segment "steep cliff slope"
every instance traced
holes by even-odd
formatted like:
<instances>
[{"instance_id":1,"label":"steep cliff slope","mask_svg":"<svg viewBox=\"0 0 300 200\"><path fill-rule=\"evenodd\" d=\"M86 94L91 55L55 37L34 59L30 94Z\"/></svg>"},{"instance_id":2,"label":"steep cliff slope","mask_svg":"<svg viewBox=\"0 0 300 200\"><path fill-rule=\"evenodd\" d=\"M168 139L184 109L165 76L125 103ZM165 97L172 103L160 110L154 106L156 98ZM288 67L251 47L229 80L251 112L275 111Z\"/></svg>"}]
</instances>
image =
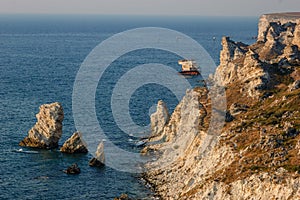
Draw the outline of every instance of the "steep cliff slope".
<instances>
[{"instance_id":1,"label":"steep cliff slope","mask_svg":"<svg viewBox=\"0 0 300 200\"><path fill-rule=\"evenodd\" d=\"M222 39L223 48L220 57L220 66L216 69L215 80L216 84L226 87L227 109L221 110L212 105L211 91L206 88L199 88L189 91L177 107L168 121L164 118L161 124L165 124L150 140L150 144L141 151L145 154L156 154L160 157L147 165L149 171L145 173L145 177L162 199L276 199L300 199L300 66L299 41L300 13L284 13L278 14L263 15L260 19L258 41L251 45L235 42L226 37ZM212 114L216 110L220 113L224 113L226 122L218 135L212 136L208 131L211 127ZM209 146L207 138L212 138ZM204 146L207 151L202 151ZM156 119L155 124L159 124Z\"/></svg>"}]
</instances>

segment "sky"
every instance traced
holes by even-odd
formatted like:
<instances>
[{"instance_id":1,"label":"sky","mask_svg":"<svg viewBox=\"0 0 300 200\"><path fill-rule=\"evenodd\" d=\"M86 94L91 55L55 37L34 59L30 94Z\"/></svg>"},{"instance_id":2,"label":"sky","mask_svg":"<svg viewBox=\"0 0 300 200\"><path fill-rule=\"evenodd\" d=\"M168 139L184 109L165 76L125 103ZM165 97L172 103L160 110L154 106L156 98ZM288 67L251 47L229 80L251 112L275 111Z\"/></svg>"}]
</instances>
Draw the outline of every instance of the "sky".
<instances>
[{"instance_id":1,"label":"sky","mask_svg":"<svg viewBox=\"0 0 300 200\"><path fill-rule=\"evenodd\" d=\"M139 15L189 15L212 16L258 16L265 13L282 12L293 12L300 11L300 0L0 0L0 14L100 14Z\"/></svg>"}]
</instances>

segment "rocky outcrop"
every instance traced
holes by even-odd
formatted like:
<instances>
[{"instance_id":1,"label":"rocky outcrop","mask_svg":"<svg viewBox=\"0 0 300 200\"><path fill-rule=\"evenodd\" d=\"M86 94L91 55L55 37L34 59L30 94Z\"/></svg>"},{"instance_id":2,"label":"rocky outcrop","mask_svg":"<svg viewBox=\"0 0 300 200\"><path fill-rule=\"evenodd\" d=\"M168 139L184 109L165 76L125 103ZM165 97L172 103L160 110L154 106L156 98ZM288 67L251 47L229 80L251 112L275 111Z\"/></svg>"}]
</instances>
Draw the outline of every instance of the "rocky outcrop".
<instances>
[{"instance_id":1,"label":"rocky outcrop","mask_svg":"<svg viewBox=\"0 0 300 200\"><path fill-rule=\"evenodd\" d=\"M56 148L58 145L59 139L61 138L62 134L62 122L64 118L64 113L61 104L56 102L57 103L47 104L41 105L39 109L40 109L39 113L36 116L37 120L36 124L32 127L28 133L28 136L23 139L19 144L21 146L33 147L42 148Z\"/></svg>"},{"instance_id":2,"label":"rocky outcrop","mask_svg":"<svg viewBox=\"0 0 300 200\"><path fill-rule=\"evenodd\" d=\"M153 162L147 164L147 167L150 171L145 174L145 179L154 185L157 193L161 195L165 199L179 199L179 191L189 182L196 182L196 178L201 172L196 170L209 166L208 171L222 166L219 162L223 159L228 160L232 156L229 149L227 154L224 152L223 156L215 157L210 160L206 160L200 163L200 156L199 154L202 150L202 145L206 145L207 140L203 140L208 136L206 131L209 123L210 101L208 97L208 90L204 88L195 88L197 89L187 91L185 96L175 109L164 129L162 134L158 137L150 139L149 145L142 151L149 154L159 152L159 158ZM227 148L224 148L220 151L223 151ZM226 164L231 162L222 162Z\"/></svg>"},{"instance_id":3,"label":"rocky outcrop","mask_svg":"<svg viewBox=\"0 0 300 200\"><path fill-rule=\"evenodd\" d=\"M171 117L163 127L161 133L155 137L151 137L148 142L158 141L162 139L165 143L163 145L169 144L176 145L177 141L180 148L185 148L184 139L189 138L194 134L195 136L198 129L201 124L203 129L207 126L207 122L203 120L207 113L209 99L207 98L208 90L204 88L198 88L194 90L187 90L185 97L182 100L177 106L174 111ZM152 146L153 148L157 148L161 145L159 144ZM185 138L178 138L183 135Z\"/></svg>"},{"instance_id":4,"label":"rocky outcrop","mask_svg":"<svg viewBox=\"0 0 300 200\"><path fill-rule=\"evenodd\" d=\"M298 21L299 21L300 13L300 12L296 12L292 13L280 13L266 14L261 16L259 20L258 29L258 41L260 41L265 42L268 31L272 22L278 23L279 22L282 24L290 23L294 23Z\"/></svg>"},{"instance_id":5,"label":"rocky outcrop","mask_svg":"<svg viewBox=\"0 0 300 200\"><path fill-rule=\"evenodd\" d=\"M75 163L70 166L65 170L63 170L64 173L69 174L79 174L81 171L77 164L78 163Z\"/></svg>"},{"instance_id":6,"label":"rocky outcrop","mask_svg":"<svg viewBox=\"0 0 300 200\"><path fill-rule=\"evenodd\" d=\"M220 55L220 66L216 69L215 78L216 83L223 86L236 82L240 82L244 85L243 89L245 94L251 97L256 97L261 89L265 88L269 81L270 77L262 61L260 61L258 54L245 45L236 43L232 41L227 37L223 37L222 42L223 48Z\"/></svg>"},{"instance_id":7,"label":"rocky outcrop","mask_svg":"<svg viewBox=\"0 0 300 200\"><path fill-rule=\"evenodd\" d=\"M126 194L121 194L119 197L115 197L114 200L131 200L133 199L129 198L130 197Z\"/></svg>"},{"instance_id":8,"label":"rocky outcrop","mask_svg":"<svg viewBox=\"0 0 300 200\"><path fill-rule=\"evenodd\" d=\"M152 114L150 118L151 122L151 135L153 136L157 136L161 134L165 125L166 125L169 120L170 117L167 106L166 105L162 100L159 100L157 106L156 112Z\"/></svg>"},{"instance_id":9,"label":"rocky outcrop","mask_svg":"<svg viewBox=\"0 0 300 200\"><path fill-rule=\"evenodd\" d=\"M291 145L291 141L300 140L299 130L293 128L297 123L292 121L300 112L291 107L299 102L298 93L291 97L285 105L286 99L279 94L273 104L260 105L259 100L254 111L248 105L237 103L230 104L229 111L234 114L235 120L228 122L227 126L223 128L222 133L214 139L215 145L208 147L208 151L203 154L203 147L207 147L207 138L212 137L207 133L206 124L209 120L210 104L208 91L204 88L197 88L188 92L173 112L160 137L153 138L146 148L147 152L158 152L159 157L145 166L150 170L143 177L152 184L155 192L160 195L162 199L204 199L223 200L252 198L257 199L267 199L271 197L282 199L297 199L300 191L297 186L300 182L300 176L296 172L300 169L296 163L290 162L288 158L299 154L299 143ZM268 112L273 113L273 109L279 113L286 111L286 115L282 119L283 129L274 129L275 125ZM287 112L291 108L294 112ZM263 114L256 114L264 110ZM264 119L260 115L269 117ZM273 134L280 131L280 134Z\"/></svg>"},{"instance_id":10,"label":"rocky outcrop","mask_svg":"<svg viewBox=\"0 0 300 200\"><path fill-rule=\"evenodd\" d=\"M238 84L243 85L241 93L256 99L262 94L264 89L274 87L274 81L272 81L274 74L280 72L284 73L286 67L296 66L300 66L300 55L299 51L300 43L300 13L283 13L281 14L272 14L264 15L260 18L258 36L257 42L251 45L247 45L235 42L226 37L222 38L222 44L223 48L220 54L220 64L217 69L214 78L217 84L225 86L231 84Z\"/></svg>"},{"instance_id":11,"label":"rocky outcrop","mask_svg":"<svg viewBox=\"0 0 300 200\"><path fill-rule=\"evenodd\" d=\"M95 157L94 157L89 161L89 165L93 167L101 167L105 165L105 161L104 148L104 142L102 142L104 141L100 142L95 153Z\"/></svg>"},{"instance_id":12,"label":"rocky outcrop","mask_svg":"<svg viewBox=\"0 0 300 200\"><path fill-rule=\"evenodd\" d=\"M296 24L294 32L293 42L292 42L293 44L298 46L299 48L300 46L300 20L298 20L300 19L296 20Z\"/></svg>"},{"instance_id":13,"label":"rocky outcrop","mask_svg":"<svg viewBox=\"0 0 300 200\"><path fill-rule=\"evenodd\" d=\"M215 74L215 78L218 84L223 85L225 85L234 81L238 79L237 69L239 65L239 62L233 62L234 60L238 60L242 58L248 50L246 45L242 43L237 43L233 41L228 37L223 37L222 40L222 46L223 48L220 53L220 65L217 69L217 73Z\"/></svg>"},{"instance_id":14,"label":"rocky outcrop","mask_svg":"<svg viewBox=\"0 0 300 200\"><path fill-rule=\"evenodd\" d=\"M87 153L88 151L86 142L84 141L82 137L82 133L78 131L77 131L66 141L60 149L61 152L66 153Z\"/></svg>"},{"instance_id":15,"label":"rocky outcrop","mask_svg":"<svg viewBox=\"0 0 300 200\"><path fill-rule=\"evenodd\" d=\"M153 156L151 161L144 166L147 170L143 176L153 187L154 191L163 199L202 199L221 200L256 199L300 199L300 166L300 107L300 94L299 79L300 75L299 46L294 42L299 24L299 20L290 21L286 12L283 19L279 16L272 16L273 21L259 22L267 28L260 27L261 35L255 43L249 46L231 41L228 37L224 37L222 41L223 46L220 59L220 65L217 69L213 80L219 85L226 86L227 105L226 109L219 109L212 105L212 88L196 88L188 91L175 109L167 123L163 127L159 127L161 133L156 136L150 137L146 147L142 150L142 154ZM211 124L213 112L224 113L226 122L221 131L211 135L209 130L215 130L215 126Z\"/></svg>"}]
</instances>

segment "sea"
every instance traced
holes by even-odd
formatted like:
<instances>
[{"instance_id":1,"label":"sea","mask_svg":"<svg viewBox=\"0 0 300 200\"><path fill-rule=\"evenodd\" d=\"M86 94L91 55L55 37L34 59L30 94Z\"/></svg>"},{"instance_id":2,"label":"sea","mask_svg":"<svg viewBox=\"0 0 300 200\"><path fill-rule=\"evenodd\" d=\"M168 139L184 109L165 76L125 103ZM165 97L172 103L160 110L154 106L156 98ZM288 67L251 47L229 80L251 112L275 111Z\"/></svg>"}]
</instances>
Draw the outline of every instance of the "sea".
<instances>
[{"instance_id":1,"label":"sea","mask_svg":"<svg viewBox=\"0 0 300 200\"><path fill-rule=\"evenodd\" d=\"M235 41L239 41L249 44L253 43L257 34L258 17L214 17L192 16L143 16L103 15L0 15L0 168L0 199L111 199L124 193L135 199L151 199L153 194L140 177L140 174L119 170L110 165L100 168L89 167L88 162L92 157L92 152L85 154L63 154L57 149L47 150L31 149L18 146L19 142L25 137L30 129L36 122L36 115L39 110L39 106L46 103L60 102L64 108L63 135L59 142L59 146L77 130L74 120L74 108L72 107L74 86L80 67L94 48L104 41L122 32L138 28L153 27L176 31L181 33L198 42L206 51L217 67L219 63L219 56L222 36L229 36ZM136 144L140 139L133 134L126 133L114 119L111 97L116 85L123 75L137 66L149 63L157 63L169 66L176 71L180 71L180 66L177 62L182 57L166 50L151 48L146 48L127 52L111 62L99 79L94 97L95 101L94 105L97 119L108 139L121 149L138 153L140 149ZM155 111L155 105L159 99L164 99L171 113L180 100L172 90L162 84L147 82L136 87L135 92L126 91L122 94L117 94L120 99L124 96L129 97L127 104L129 115L123 115L131 118L132 122L140 126L145 126L149 133L150 114ZM62 172L73 163L77 163L81 170L79 175L68 175ZM190 83L192 87L203 84L202 78L188 77L182 77ZM136 73L137 80L142 81L137 77L143 77L142 74ZM118 44L114 47L118 50ZM17 151L22 148L23 152Z\"/></svg>"}]
</instances>

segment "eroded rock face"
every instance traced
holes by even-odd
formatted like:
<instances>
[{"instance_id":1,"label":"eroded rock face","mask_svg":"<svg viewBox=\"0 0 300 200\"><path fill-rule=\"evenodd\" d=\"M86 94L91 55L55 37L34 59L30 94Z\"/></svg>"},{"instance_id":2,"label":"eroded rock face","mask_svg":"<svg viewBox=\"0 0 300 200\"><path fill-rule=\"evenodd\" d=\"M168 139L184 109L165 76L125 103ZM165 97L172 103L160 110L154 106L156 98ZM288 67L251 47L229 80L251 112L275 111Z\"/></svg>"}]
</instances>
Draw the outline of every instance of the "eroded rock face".
<instances>
[{"instance_id":1,"label":"eroded rock face","mask_svg":"<svg viewBox=\"0 0 300 200\"><path fill-rule=\"evenodd\" d=\"M249 46L244 44L235 42L226 37L222 38L222 44L223 48L220 54L220 64L216 70L215 76L214 78L217 84L224 86L231 84L239 84L243 86L242 94L255 98L261 95L263 90L267 88L274 87L274 83L272 83L272 76L279 71L284 71L283 67L300 66L300 55L299 51L300 37L300 13L283 13L281 14L277 14L263 15L260 19L259 26L259 30L257 42Z\"/></svg>"},{"instance_id":2,"label":"eroded rock face","mask_svg":"<svg viewBox=\"0 0 300 200\"><path fill-rule=\"evenodd\" d=\"M263 40L259 39L255 44L242 48L228 38L222 38L223 48L221 54L220 65L214 78L220 85L226 85L227 109L210 108L209 96L213 93L204 90L188 90L186 95L175 109L159 136L150 138L142 153L159 156L144 166L150 170L145 173L145 178L153 187L156 193L160 195L161 199L180 199L185 200L196 199L227 200L250 199L299 199L300 191L299 187L300 181L300 166L298 157L300 153L299 104L299 67L297 59L299 48L294 41L298 24L297 20L290 22L279 15L274 22L267 21L264 31L260 30L263 35ZM210 127L214 130L214 126L206 125L210 118L211 110L226 114L225 118L227 122L216 135L209 134ZM263 93L265 98L257 98Z\"/></svg>"},{"instance_id":3,"label":"eroded rock face","mask_svg":"<svg viewBox=\"0 0 300 200\"><path fill-rule=\"evenodd\" d=\"M166 105L161 99L159 102L158 100L157 108L156 112L152 114L150 118L151 118L151 134L152 136L156 136L161 134L165 125L166 125L169 120L170 117L167 106Z\"/></svg>"},{"instance_id":4,"label":"eroded rock face","mask_svg":"<svg viewBox=\"0 0 300 200\"><path fill-rule=\"evenodd\" d=\"M231 159L232 154L231 150L226 147L221 149L216 149L216 152L222 151L223 153L221 157L217 152L213 158L201 160L199 152L203 151L202 147L208 145L208 138L210 138L205 131L207 127L209 107L210 103L208 96L208 90L204 88L199 88L187 91L185 96L175 109L169 121L166 125L160 137L152 138L150 143L155 142L146 148L149 150L159 151L161 156L153 162L147 164L147 166L150 170L145 177L150 182L155 185L158 194L162 195L162 199L181 199L180 196L182 189L187 190L197 185L200 177L213 169L217 169L222 167L222 164L229 164ZM223 158L227 162L220 163ZM160 139L164 137L164 141Z\"/></svg>"},{"instance_id":5,"label":"eroded rock face","mask_svg":"<svg viewBox=\"0 0 300 200\"><path fill-rule=\"evenodd\" d=\"M220 53L220 65L226 65L230 62L236 59L241 58L242 58L247 51L248 49L248 45L245 44L240 42L235 42L229 39L231 38L228 37L223 37L222 40L222 44L223 48L221 52Z\"/></svg>"},{"instance_id":6,"label":"eroded rock face","mask_svg":"<svg viewBox=\"0 0 300 200\"><path fill-rule=\"evenodd\" d=\"M270 77L262 62L259 59L259 55L245 45L238 45L227 37L223 37L222 42L223 48L220 54L220 64L216 70L215 79L216 83L223 86L236 82L240 82L244 84L244 89L245 93L251 97L256 97L258 94L260 89L265 88L269 81ZM235 52L239 52L238 54Z\"/></svg>"},{"instance_id":7,"label":"eroded rock face","mask_svg":"<svg viewBox=\"0 0 300 200\"><path fill-rule=\"evenodd\" d=\"M188 197L186 195L180 199L202 199L225 200L253 199L258 199L267 200L271 198L282 199L282 200L289 199L299 199L300 189L297 185L300 183L300 179L295 177L287 178L285 174L287 172L283 168L279 168L276 172L270 173L267 172L258 174L254 174L246 179L240 180L235 181L229 184L221 183L217 181L212 181L204 185L201 192L192 195Z\"/></svg>"},{"instance_id":8,"label":"eroded rock face","mask_svg":"<svg viewBox=\"0 0 300 200\"><path fill-rule=\"evenodd\" d=\"M105 162L104 148L104 144L103 142L104 141L100 142L95 153L95 157L93 158L89 161L89 165L93 167L100 167L104 166Z\"/></svg>"},{"instance_id":9,"label":"eroded rock face","mask_svg":"<svg viewBox=\"0 0 300 200\"><path fill-rule=\"evenodd\" d=\"M82 137L82 133L78 131L77 131L66 141L60 149L61 152L66 153L87 153L88 151L86 142L84 141Z\"/></svg>"},{"instance_id":10,"label":"eroded rock face","mask_svg":"<svg viewBox=\"0 0 300 200\"><path fill-rule=\"evenodd\" d=\"M234 60L239 59L243 57L247 51L247 45L246 45L242 43L237 43L233 41L228 37L223 37L222 40L222 46L223 48L220 53L220 65L217 69L217 71L215 75L215 79L219 85L225 85L234 81L238 79L237 68L238 70L239 63L237 62L231 62Z\"/></svg>"},{"instance_id":11,"label":"eroded rock face","mask_svg":"<svg viewBox=\"0 0 300 200\"><path fill-rule=\"evenodd\" d=\"M300 46L300 20L298 20L300 19L296 20L296 24L294 32L293 44L298 46L299 48Z\"/></svg>"},{"instance_id":12,"label":"eroded rock face","mask_svg":"<svg viewBox=\"0 0 300 200\"><path fill-rule=\"evenodd\" d=\"M299 12L296 12L292 13L282 13L266 14L261 16L259 20L258 28L258 41L266 42L266 37L268 30L270 27L270 23L273 22L279 22L282 24L291 23L295 23L298 21L299 21L300 14Z\"/></svg>"},{"instance_id":13,"label":"eroded rock face","mask_svg":"<svg viewBox=\"0 0 300 200\"><path fill-rule=\"evenodd\" d=\"M21 146L33 147L42 148L56 148L58 145L59 139L61 138L62 134L62 122L64 118L64 113L61 104L56 102L57 103L47 104L42 105L41 104L39 113L36 115L37 121L36 123L28 133L28 136L23 139L19 144Z\"/></svg>"},{"instance_id":14,"label":"eroded rock face","mask_svg":"<svg viewBox=\"0 0 300 200\"><path fill-rule=\"evenodd\" d=\"M289 138L297 137L297 133L295 129L291 129L292 125L287 125L287 130L284 137L282 133L275 136L270 135L269 131L274 129L272 124L268 130L261 128L261 136L245 147L237 142L244 140L245 136L239 136L242 132L235 129L225 129L216 137L212 146L206 146L210 136L203 127L208 116L209 110L207 106L210 102L206 102L201 98L207 98L207 92L203 88L202 91L190 90L176 108L160 137L152 138L150 144L146 149L159 152L160 157L146 165L150 170L145 173L145 179L154 185L155 192L161 196L161 199L177 199L188 200L193 199L234 200L251 198L258 199L268 199L272 197L280 199L289 199L285 197L297 200L300 190L297 186L300 182L300 177L298 173L292 172L288 172L284 169L276 166L283 166L287 161L287 148L295 149L293 147L288 147L283 145L284 138ZM251 109L248 105L235 103L230 105L230 111L235 114L236 118L229 127L240 124L239 117L244 118ZM261 154L260 157L253 151L267 151ZM209 149L209 151L202 153L203 147ZM249 127L250 130L257 129L260 125L256 127ZM245 134L250 135L255 134L245 131ZM171 159L171 161L165 165L167 159ZM158 144L152 141L158 141L163 138ZM297 153L300 146L298 142ZM268 169L264 172L264 166ZM254 155L254 158L247 156ZM175 152L177 156L171 154Z\"/></svg>"}]
</instances>

